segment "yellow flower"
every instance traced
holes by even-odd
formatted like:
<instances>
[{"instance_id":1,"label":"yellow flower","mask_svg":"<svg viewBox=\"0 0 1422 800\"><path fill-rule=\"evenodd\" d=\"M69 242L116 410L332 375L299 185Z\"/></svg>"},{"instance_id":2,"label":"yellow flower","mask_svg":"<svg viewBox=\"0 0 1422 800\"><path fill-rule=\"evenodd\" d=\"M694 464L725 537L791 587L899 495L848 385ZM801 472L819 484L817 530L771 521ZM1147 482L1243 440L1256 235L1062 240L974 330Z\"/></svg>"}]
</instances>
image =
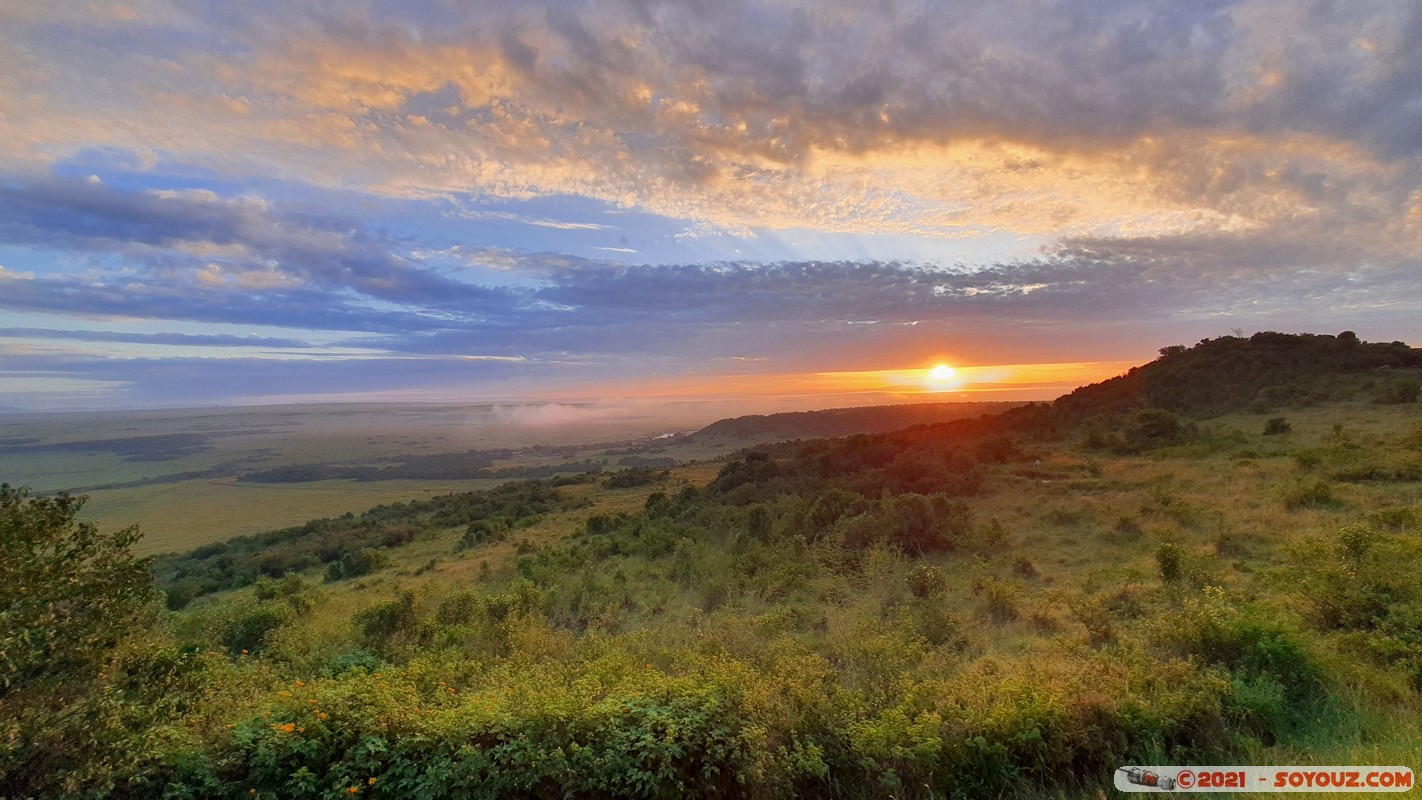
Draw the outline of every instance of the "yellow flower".
<instances>
[{"instance_id":1,"label":"yellow flower","mask_svg":"<svg viewBox=\"0 0 1422 800\"><path fill-rule=\"evenodd\" d=\"M352 784L347 790L348 793L352 795L358 794L360 790L358 786Z\"/></svg>"},{"instance_id":2,"label":"yellow flower","mask_svg":"<svg viewBox=\"0 0 1422 800\"><path fill-rule=\"evenodd\" d=\"M368 780L368 785L375 785L377 779L374 777L370 777Z\"/></svg>"}]
</instances>

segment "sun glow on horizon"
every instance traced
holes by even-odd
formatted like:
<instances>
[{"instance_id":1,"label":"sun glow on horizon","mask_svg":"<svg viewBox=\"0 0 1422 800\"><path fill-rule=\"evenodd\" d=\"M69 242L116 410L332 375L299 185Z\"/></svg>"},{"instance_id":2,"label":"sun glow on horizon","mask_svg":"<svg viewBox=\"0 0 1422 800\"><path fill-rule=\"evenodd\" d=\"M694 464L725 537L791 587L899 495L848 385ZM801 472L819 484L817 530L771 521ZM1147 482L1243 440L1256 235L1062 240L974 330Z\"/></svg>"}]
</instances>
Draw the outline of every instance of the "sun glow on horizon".
<instances>
[{"instance_id":1,"label":"sun glow on horizon","mask_svg":"<svg viewBox=\"0 0 1422 800\"><path fill-rule=\"evenodd\" d=\"M822 398L825 407L841 405L958 400L1002 400L1025 401L1052 400L1080 386L1110 378L1138 365L1135 361L1091 361L955 366L940 364L927 368L845 371L708 374L646 379L641 381L592 382L576 385L575 390L540 394L538 398L560 400L615 397L667 400L773 400L797 403L800 408L812 407L814 398ZM932 377L940 365L952 371L952 376L937 381Z\"/></svg>"},{"instance_id":2,"label":"sun glow on horizon","mask_svg":"<svg viewBox=\"0 0 1422 800\"><path fill-rule=\"evenodd\" d=\"M940 363L930 369L927 376L926 387L930 392L944 392L960 388L962 384L957 370L946 364Z\"/></svg>"}]
</instances>

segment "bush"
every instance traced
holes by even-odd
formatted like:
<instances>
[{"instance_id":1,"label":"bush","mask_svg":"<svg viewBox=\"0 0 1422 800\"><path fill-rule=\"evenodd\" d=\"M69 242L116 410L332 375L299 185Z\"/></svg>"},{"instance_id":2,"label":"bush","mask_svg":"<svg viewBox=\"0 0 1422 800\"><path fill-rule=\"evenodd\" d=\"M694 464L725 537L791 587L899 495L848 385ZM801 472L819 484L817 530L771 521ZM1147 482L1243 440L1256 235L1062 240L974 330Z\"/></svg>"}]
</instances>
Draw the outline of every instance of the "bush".
<instances>
[{"instance_id":1,"label":"bush","mask_svg":"<svg viewBox=\"0 0 1422 800\"><path fill-rule=\"evenodd\" d=\"M991 578L984 582L981 588L981 593L983 597L983 611L991 619L996 622L1007 622L1017 619L1019 614L1018 607L1018 591L1016 586L1007 581L995 578Z\"/></svg>"},{"instance_id":2,"label":"bush","mask_svg":"<svg viewBox=\"0 0 1422 800\"><path fill-rule=\"evenodd\" d=\"M389 564L389 556L385 553L374 548L363 548L357 551L344 555L339 561L333 562L329 565L325 574L326 580L333 581L358 577L366 575Z\"/></svg>"},{"instance_id":3,"label":"bush","mask_svg":"<svg viewBox=\"0 0 1422 800\"><path fill-rule=\"evenodd\" d=\"M670 472L664 470L658 470L642 466L617 471L605 481L604 487L610 489L633 488L667 481Z\"/></svg>"},{"instance_id":4,"label":"bush","mask_svg":"<svg viewBox=\"0 0 1422 800\"><path fill-rule=\"evenodd\" d=\"M473 621L484 605L477 594L471 591L466 590L453 593L446 597L440 604L436 612L436 620L443 625L451 625L466 624Z\"/></svg>"},{"instance_id":5,"label":"bush","mask_svg":"<svg viewBox=\"0 0 1422 800\"><path fill-rule=\"evenodd\" d=\"M919 564L910 571L907 577L908 586L913 596L920 598L935 597L942 595L946 591L947 585L946 578L940 569L929 565Z\"/></svg>"},{"instance_id":6,"label":"bush","mask_svg":"<svg viewBox=\"0 0 1422 800\"><path fill-rule=\"evenodd\" d=\"M1404 379L1391 382L1379 393L1374 402L1380 404L1411 404L1416 402L1422 393L1422 384L1415 380Z\"/></svg>"},{"instance_id":7,"label":"bush","mask_svg":"<svg viewBox=\"0 0 1422 800\"><path fill-rule=\"evenodd\" d=\"M1422 689L1422 552L1408 534L1381 533L1360 525L1349 525L1339 529L1331 539L1318 538L1304 541L1292 549L1287 577L1291 586L1297 587L1299 603L1309 623L1319 630L1341 634L1347 647L1381 664L1400 667L1416 686Z\"/></svg>"},{"instance_id":8,"label":"bush","mask_svg":"<svg viewBox=\"0 0 1422 800\"><path fill-rule=\"evenodd\" d=\"M747 533L750 538L758 542L767 542L771 535L773 519L769 510L764 505L758 505L751 508L747 520Z\"/></svg>"},{"instance_id":9,"label":"bush","mask_svg":"<svg viewBox=\"0 0 1422 800\"><path fill-rule=\"evenodd\" d=\"M92 523L76 521L86 498L61 495L35 499L27 490L0 483L0 741L0 791L9 796L69 797L90 786L99 795L110 782L114 750L137 749L124 717L146 718L142 706L124 703L105 689L103 677L114 669L124 641L142 635L158 611L158 598L146 560L136 558L130 550L140 537L136 526L105 534Z\"/></svg>"},{"instance_id":10,"label":"bush","mask_svg":"<svg viewBox=\"0 0 1422 800\"><path fill-rule=\"evenodd\" d=\"M1178 654L1193 656L1228 669L1231 675L1231 691L1227 697L1226 711L1235 721L1270 743L1284 736L1309 727L1319 706L1327 701L1323 673L1298 632L1267 619L1253 609L1234 606L1220 587L1207 587L1174 617L1158 621L1155 633L1157 643Z\"/></svg>"},{"instance_id":11,"label":"bush","mask_svg":"<svg viewBox=\"0 0 1422 800\"><path fill-rule=\"evenodd\" d=\"M1136 448L1155 448L1177 443L1185 436L1186 427L1179 417L1169 411L1156 408L1148 408L1137 411L1132 417L1125 430L1125 439L1127 444Z\"/></svg>"},{"instance_id":12,"label":"bush","mask_svg":"<svg viewBox=\"0 0 1422 800\"><path fill-rule=\"evenodd\" d=\"M507 535L507 529L496 522L484 519L480 519L472 522L467 526L461 538L458 549L462 550L504 539Z\"/></svg>"},{"instance_id":13,"label":"bush","mask_svg":"<svg viewBox=\"0 0 1422 800\"><path fill-rule=\"evenodd\" d=\"M406 590L398 598L378 603L356 614L353 620L354 626L367 645L378 651L387 650L392 644L404 642L412 637L420 620L417 612L414 593Z\"/></svg>"},{"instance_id":14,"label":"bush","mask_svg":"<svg viewBox=\"0 0 1422 800\"><path fill-rule=\"evenodd\" d=\"M285 603L264 602L239 616L229 624L222 634L222 643L233 655L258 653L266 647L270 634L295 618L295 611Z\"/></svg>"},{"instance_id":15,"label":"bush","mask_svg":"<svg viewBox=\"0 0 1422 800\"><path fill-rule=\"evenodd\" d=\"M884 513L889 519L892 540L910 554L919 554L952 550L972 528L972 517L968 506L960 501L951 501L944 495L904 494L885 502Z\"/></svg>"},{"instance_id":16,"label":"bush","mask_svg":"<svg viewBox=\"0 0 1422 800\"><path fill-rule=\"evenodd\" d=\"M1163 543L1156 551L1156 559L1160 576L1167 583L1173 583L1179 581L1183 574L1184 553L1180 547L1173 543Z\"/></svg>"},{"instance_id":17,"label":"bush","mask_svg":"<svg viewBox=\"0 0 1422 800\"><path fill-rule=\"evenodd\" d=\"M1263 431L1263 435L1267 436L1287 434L1291 432L1291 426L1285 417L1275 417L1266 421Z\"/></svg>"},{"instance_id":18,"label":"bush","mask_svg":"<svg viewBox=\"0 0 1422 800\"><path fill-rule=\"evenodd\" d=\"M1288 492L1285 497L1285 504L1289 509L1310 508L1333 508L1342 504L1334 494L1332 486L1327 481L1319 479L1306 483L1301 483Z\"/></svg>"},{"instance_id":19,"label":"bush","mask_svg":"<svg viewBox=\"0 0 1422 800\"><path fill-rule=\"evenodd\" d=\"M299 700L272 703L264 713L238 723L221 756L245 767L239 775L213 777L221 789L207 795L303 797L626 797L671 798L692 794L721 797L767 792L765 769L776 757L763 751L765 737L747 720L739 686L723 677L709 682L647 677L608 692L566 688L539 671L523 677L545 691L491 701L465 698L451 686L431 695L411 676L351 674L314 695L315 705ZM442 709L437 716L409 712L410 703Z\"/></svg>"}]
</instances>

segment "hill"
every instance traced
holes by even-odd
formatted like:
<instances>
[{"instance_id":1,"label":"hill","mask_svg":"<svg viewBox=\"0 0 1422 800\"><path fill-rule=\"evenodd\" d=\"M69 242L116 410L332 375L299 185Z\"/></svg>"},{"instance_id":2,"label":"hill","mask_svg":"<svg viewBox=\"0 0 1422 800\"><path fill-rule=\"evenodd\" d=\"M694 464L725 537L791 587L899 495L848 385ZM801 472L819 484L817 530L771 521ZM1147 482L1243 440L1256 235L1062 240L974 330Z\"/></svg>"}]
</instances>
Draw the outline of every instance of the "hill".
<instances>
[{"instance_id":1,"label":"hill","mask_svg":"<svg viewBox=\"0 0 1422 800\"><path fill-rule=\"evenodd\" d=\"M860 407L744 416L720 420L695 432L686 440L695 443L742 443L784 441L797 439L830 438L889 432L917 425L952 421L1000 413L1023 404L1011 402L946 402Z\"/></svg>"},{"instance_id":2,"label":"hill","mask_svg":"<svg viewBox=\"0 0 1422 800\"><path fill-rule=\"evenodd\" d=\"M1268 412L1283 406L1301 406L1353 397L1368 390L1379 403L1416 401L1419 371L1422 367L1422 351L1400 342L1367 344L1347 330L1337 336L1259 332L1248 338L1230 336L1204 340L1193 347L1173 346L1161 349L1161 357L1118 377L1078 389L1052 403L1058 417L1073 422L1094 416L1118 414L1146 406L1199 417L1237 411ZM1370 376L1371 380L1356 380L1360 376Z\"/></svg>"}]
</instances>

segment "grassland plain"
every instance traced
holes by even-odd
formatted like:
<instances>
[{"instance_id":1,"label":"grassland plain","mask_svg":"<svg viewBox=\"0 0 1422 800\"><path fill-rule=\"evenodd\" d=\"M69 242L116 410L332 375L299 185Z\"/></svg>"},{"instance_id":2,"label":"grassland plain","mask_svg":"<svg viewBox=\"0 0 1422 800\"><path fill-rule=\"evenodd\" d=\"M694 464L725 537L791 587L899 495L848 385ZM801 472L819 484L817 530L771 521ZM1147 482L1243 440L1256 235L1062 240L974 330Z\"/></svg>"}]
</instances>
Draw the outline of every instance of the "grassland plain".
<instances>
[{"instance_id":1,"label":"grassland plain","mask_svg":"<svg viewBox=\"0 0 1422 800\"><path fill-rule=\"evenodd\" d=\"M88 414L0 414L0 472L38 492L79 491L91 496L83 517L108 529L138 523L146 534L137 546L142 553L171 552L395 500L486 487L492 482L474 479L369 482L345 480L284 484L238 482L240 475L298 463L385 464L389 459L482 448L514 451L499 466L538 466L597 456L612 443L638 442L707 422L696 409L657 414L609 407L517 405L499 406L299 406L262 409L206 409ZM683 457L710 457L722 451L690 446ZM530 448L551 443L559 445L546 454Z\"/></svg>"},{"instance_id":2,"label":"grassland plain","mask_svg":"<svg viewBox=\"0 0 1422 800\"><path fill-rule=\"evenodd\" d=\"M494 468L548 468L589 459L606 462L611 470L626 455L693 461L716 458L750 440L735 435L666 441L656 438L703 424L708 409L698 406L659 412L608 405L510 405L503 406L375 405L176 410L98 414L25 414L0 416L0 475L23 476L25 485L38 492L74 491L90 496L83 518L110 529L138 523L145 534L136 547L143 554L172 552L396 500L484 488L498 481L475 478L365 481L327 480L281 483L240 480L262 471L302 464L368 465L383 469L398 461L478 448L482 452L507 451L490 460ZM843 411L778 415L727 421L742 425L757 422L774 432L776 421L878 431L895 419L926 420L973 416L1014 405L992 404L931 404L921 409L894 407Z\"/></svg>"},{"instance_id":3,"label":"grassland plain","mask_svg":"<svg viewBox=\"0 0 1422 800\"><path fill-rule=\"evenodd\" d=\"M1381 402L1411 373L1330 381L1293 404L1180 419L1149 409L1049 432L1038 408L1008 421L922 427L892 434L751 448L717 463L639 473L633 481L586 475L394 504L159 561L160 587L209 580L212 585L117 649L75 719L91 729L85 750L34 700L35 733L11 726L10 775L50 758L71 768L48 785L91 795L320 797L570 796L1098 797L1124 763L1417 764L1422 736L1422 413L1415 402Z\"/></svg>"}]
</instances>

